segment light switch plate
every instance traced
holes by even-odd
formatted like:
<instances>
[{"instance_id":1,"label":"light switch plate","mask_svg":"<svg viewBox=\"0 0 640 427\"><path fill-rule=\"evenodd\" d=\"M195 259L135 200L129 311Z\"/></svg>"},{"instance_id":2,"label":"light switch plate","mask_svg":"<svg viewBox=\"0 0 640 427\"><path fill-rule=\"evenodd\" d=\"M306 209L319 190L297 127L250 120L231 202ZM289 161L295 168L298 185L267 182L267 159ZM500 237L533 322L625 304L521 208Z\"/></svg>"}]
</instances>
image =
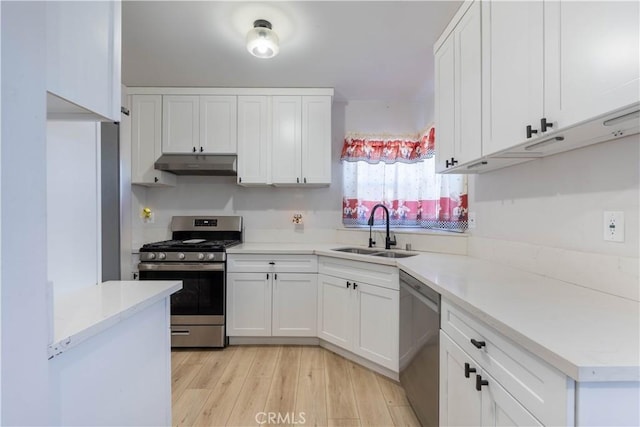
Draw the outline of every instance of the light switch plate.
<instances>
[{"instance_id":1,"label":"light switch plate","mask_svg":"<svg viewBox=\"0 0 640 427\"><path fill-rule=\"evenodd\" d=\"M618 211L605 211L604 214L603 230L604 234L604 241L620 242L624 242L624 212Z\"/></svg>"}]
</instances>

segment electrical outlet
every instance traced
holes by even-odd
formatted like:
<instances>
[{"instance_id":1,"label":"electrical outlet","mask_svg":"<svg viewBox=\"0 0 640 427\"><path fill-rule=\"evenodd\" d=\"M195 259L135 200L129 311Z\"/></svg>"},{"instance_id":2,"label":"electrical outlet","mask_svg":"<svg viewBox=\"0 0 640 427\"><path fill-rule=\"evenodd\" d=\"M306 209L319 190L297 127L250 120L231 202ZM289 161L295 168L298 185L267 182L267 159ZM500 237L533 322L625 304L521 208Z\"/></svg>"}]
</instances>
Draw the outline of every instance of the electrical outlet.
<instances>
[{"instance_id":1,"label":"electrical outlet","mask_svg":"<svg viewBox=\"0 0 640 427\"><path fill-rule=\"evenodd\" d=\"M476 213L474 212L468 212L468 228L471 229L475 229L476 227Z\"/></svg>"},{"instance_id":2,"label":"electrical outlet","mask_svg":"<svg viewBox=\"0 0 640 427\"><path fill-rule=\"evenodd\" d=\"M604 240L607 241L620 242L624 242L624 212L605 211L604 214L603 230L604 234Z\"/></svg>"}]
</instances>

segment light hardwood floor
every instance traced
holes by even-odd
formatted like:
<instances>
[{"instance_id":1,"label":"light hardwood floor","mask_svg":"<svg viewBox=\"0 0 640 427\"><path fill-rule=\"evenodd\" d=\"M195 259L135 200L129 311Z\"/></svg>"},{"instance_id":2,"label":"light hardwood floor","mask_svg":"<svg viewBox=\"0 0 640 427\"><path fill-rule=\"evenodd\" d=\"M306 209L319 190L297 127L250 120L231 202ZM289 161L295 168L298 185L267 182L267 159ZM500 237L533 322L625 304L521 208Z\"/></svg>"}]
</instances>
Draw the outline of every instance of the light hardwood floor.
<instances>
[{"instance_id":1,"label":"light hardwood floor","mask_svg":"<svg viewBox=\"0 0 640 427\"><path fill-rule=\"evenodd\" d=\"M399 384L322 348L310 346L233 346L220 350L172 350L172 380L173 424L177 426L246 426L267 425L334 426L420 426Z\"/></svg>"}]
</instances>

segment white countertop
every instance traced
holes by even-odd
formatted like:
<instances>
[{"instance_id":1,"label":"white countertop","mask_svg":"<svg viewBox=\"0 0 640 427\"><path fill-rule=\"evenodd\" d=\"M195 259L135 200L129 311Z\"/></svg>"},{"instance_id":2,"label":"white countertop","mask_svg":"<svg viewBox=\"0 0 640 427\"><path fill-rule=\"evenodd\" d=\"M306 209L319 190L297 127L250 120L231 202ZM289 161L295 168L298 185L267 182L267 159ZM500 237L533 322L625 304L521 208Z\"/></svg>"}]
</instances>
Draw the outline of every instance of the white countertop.
<instances>
[{"instance_id":1,"label":"white countertop","mask_svg":"<svg viewBox=\"0 0 640 427\"><path fill-rule=\"evenodd\" d=\"M140 311L182 289L182 281L109 281L101 284L85 288L62 295L54 301L54 335L52 344L48 348L49 358L53 358L93 336Z\"/></svg>"},{"instance_id":2,"label":"white countertop","mask_svg":"<svg viewBox=\"0 0 640 427\"><path fill-rule=\"evenodd\" d=\"M278 254L315 254L389 265L395 265L429 285L446 299L471 313L523 347L575 380L583 382L616 381L640 381L640 303L517 269L497 263L464 256L420 252L416 257L393 259L337 252L330 249L351 246L346 244L279 244L261 243L240 245L230 249L229 253Z\"/></svg>"}]
</instances>

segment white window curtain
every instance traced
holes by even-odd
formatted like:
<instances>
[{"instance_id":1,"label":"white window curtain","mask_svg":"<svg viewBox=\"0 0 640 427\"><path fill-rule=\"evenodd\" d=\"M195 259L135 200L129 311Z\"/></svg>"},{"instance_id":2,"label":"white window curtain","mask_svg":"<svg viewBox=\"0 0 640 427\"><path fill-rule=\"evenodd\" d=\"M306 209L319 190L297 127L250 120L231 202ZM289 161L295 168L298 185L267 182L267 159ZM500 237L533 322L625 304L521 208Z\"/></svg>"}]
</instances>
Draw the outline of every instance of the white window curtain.
<instances>
[{"instance_id":1,"label":"white window curtain","mask_svg":"<svg viewBox=\"0 0 640 427\"><path fill-rule=\"evenodd\" d=\"M435 129L431 127L420 135L409 137L365 136L354 134L347 135L342 153L343 171L343 225L348 226L366 226L373 206L379 203L385 204L390 213L390 223L395 227L417 227L463 231L467 228L467 180L465 175L440 175L435 173L435 160L433 155L435 144ZM383 225L383 210L378 209L374 219L376 225Z\"/></svg>"}]
</instances>

